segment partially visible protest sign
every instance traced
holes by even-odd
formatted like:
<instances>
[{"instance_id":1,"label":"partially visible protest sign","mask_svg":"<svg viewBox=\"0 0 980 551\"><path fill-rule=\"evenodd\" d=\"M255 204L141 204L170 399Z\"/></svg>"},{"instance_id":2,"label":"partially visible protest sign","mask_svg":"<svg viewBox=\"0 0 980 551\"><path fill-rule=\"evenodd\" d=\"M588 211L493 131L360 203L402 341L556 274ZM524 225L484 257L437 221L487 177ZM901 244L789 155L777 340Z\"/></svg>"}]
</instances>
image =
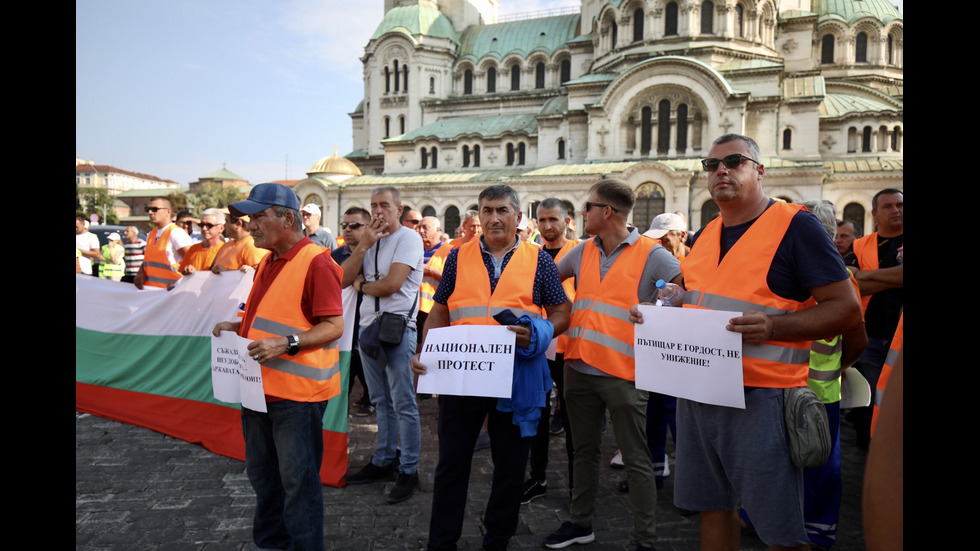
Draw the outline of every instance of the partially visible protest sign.
<instances>
[{"instance_id":1,"label":"partially visible protest sign","mask_svg":"<svg viewBox=\"0 0 980 551\"><path fill-rule=\"evenodd\" d=\"M730 319L742 315L738 312L662 307L639 305L644 322L635 326L636 387L642 389L710 404L740 408L744 408L741 334L728 331L726 327Z\"/></svg>"},{"instance_id":2,"label":"partially visible protest sign","mask_svg":"<svg viewBox=\"0 0 980 551\"><path fill-rule=\"evenodd\" d=\"M516 334L503 326L463 325L429 329L419 359L427 368L427 373L418 379L418 392L435 394L511 398Z\"/></svg>"},{"instance_id":3,"label":"partially visible protest sign","mask_svg":"<svg viewBox=\"0 0 980 551\"><path fill-rule=\"evenodd\" d=\"M215 399L230 403L239 403L254 411L267 412L262 380L261 366L247 354L247 346L251 341L232 332L222 331L219 337L211 336L211 361L212 383Z\"/></svg>"}]
</instances>

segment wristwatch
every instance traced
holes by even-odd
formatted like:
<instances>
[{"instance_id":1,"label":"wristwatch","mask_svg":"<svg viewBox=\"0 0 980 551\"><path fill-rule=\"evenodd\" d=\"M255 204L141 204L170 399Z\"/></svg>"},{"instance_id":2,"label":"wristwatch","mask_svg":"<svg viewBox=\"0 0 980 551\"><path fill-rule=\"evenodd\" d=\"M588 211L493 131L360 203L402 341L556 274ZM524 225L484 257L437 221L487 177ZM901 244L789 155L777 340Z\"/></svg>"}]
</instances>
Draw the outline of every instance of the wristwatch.
<instances>
[{"instance_id":1,"label":"wristwatch","mask_svg":"<svg viewBox=\"0 0 980 551\"><path fill-rule=\"evenodd\" d=\"M300 351L298 335L294 335L296 334L287 336L288 345L287 350L287 354L290 356L296 356Z\"/></svg>"}]
</instances>

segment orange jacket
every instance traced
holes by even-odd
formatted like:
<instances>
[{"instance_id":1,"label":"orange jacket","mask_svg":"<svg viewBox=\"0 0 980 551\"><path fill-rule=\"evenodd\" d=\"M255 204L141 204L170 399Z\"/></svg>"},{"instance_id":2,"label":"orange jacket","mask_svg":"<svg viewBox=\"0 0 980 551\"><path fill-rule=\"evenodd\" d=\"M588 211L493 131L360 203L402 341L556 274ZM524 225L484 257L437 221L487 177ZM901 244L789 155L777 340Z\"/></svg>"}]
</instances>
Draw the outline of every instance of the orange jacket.
<instances>
[{"instance_id":1,"label":"orange jacket","mask_svg":"<svg viewBox=\"0 0 980 551\"><path fill-rule=\"evenodd\" d=\"M426 275L421 282L419 298L420 302L418 311L426 313L430 312L434 303L433 298L439 284L439 280ZM444 268L445 262L452 247L447 244L443 244L435 251L426 264L432 267L440 270Z\"/></svg>"},{"instance_id":2,"label":"orange jacket","mask_svg":"<svg viewBox=\"0 0 980 551\"><path fill-rule=\"evenodd\" d=\"M638 285L649 254L656 245L656 241L641 235L636 242L622 250L613 265L600 282L600 253L594 239L584 246L569 329L567 333L569 340L563 356L567 359L580 359L589 365L609 374L630 381L635 381L634 338L633 324L629 321L629 309L638 302Z\"/></svg>"},{"instance_id":3,"label":"orange jacket","mask_svg":"<svg viewBox=\"0 0 980 551\"><path fill-rule=\"evenodd\" d=\"M575 298L575 279L572 277L563 281L562 285L570 301L574 302ZM561 248L554 258L556 263L580 242L577 240L568 240ZM558 339L556 349L557 353L563 354L567 348L569 339L566 331L556 337Z\"/></svg>"},{"instance_id":4,"label":"orange jacket","mask_svg":"<svg viewBox=\"0 0 980 551\"><path fill-rule=\"evenodd\" d=\"M339 395L341 379L338 342L334 341L320 348L301 350L297 356L282 355L262 365L263 386L266 395L302 402L317 402L327 400ZM329 250L310 242L284 266L258 305L251 326L242 326L240 334L252 340L271 337L283 337L308 331L313 326L302 313L301 304L306 276L315 257L321 254L329 254ZM266 256L260 263L256 273L256 280L260 277L270 257Z\"/></svg>"},{"instance_id":5,"label":"orange jacket","mask_svg":"<svg viewBox=\"0 0 980 551\"><path fill-rule=\"evenodd\" d=\"M210 270L215 261L220 251L225 245L224 241L219 241L216 245L207 249L203 248L203 242L193 244L184 256L179 266L179 271L183 272L184 268L188 266L192 266L198 271L205 271Z\"/></svg>"},{"instance_id":6,"label":"orange jacket","mask_svg":"<svg viewBox=\"0 0 980 551\"><path fill-rule=\"evenodd\" d=\"M764 212L729 251L719 264L722 218L717 218L705 227L691 251L681 266L687 292L684 299L684 307L745 312L750 310L761 311L772 316L794 313L806 308L808 304L783 298L770 291L767 282L767 275L776 252L793 218L802 206L776 202ZM770 340L761 345L742 345L743 386L777 388L801 387L807 384L811 341L790 341Z\"/></svg>"},{"instance_id":7,"label":"orange jacket","mask_svg":"<svg viewBox=\"0 0 980 551\"><path fill-rule=\"evenodd\" d=\"M878 233L874 232L866 236L856 239L852 244L853 250L859 266L859 270L875 270L879 269L878 249ZM872 295L860 297L863 309L865 313Z\"/></svg>"},{"instance_id":8,"label":"orange jacket","mask_svg":"<svg viewBox=\"0 0 980 551\"><path fill-rule=\"evenodd\" d=\"M873 437L876 424L882 402L890 375L895 365L899 352L903 346L904 338L904 329L903 324L904 312L902 312L896 331L892 341L876 386L871 429L871 436Z\"/></svg>"},{"instance_id":9,"label":"orange jacket","mask_svg":"<svg viewBox=\"0 0 980 551\"><path fill-rule=\"evenodd\" d=\"M523 241L516 248L503 271L492 294L490 290L490 280L482 256L479 240L473 240L458 249L455 289L448 301L451 325L499 325L492 316L509 308L518 317L525 314L533 318L542 318L543 309L533 303L533 284L536 274L539 249Z\"/></svg>"},{"instance_id":10,"label":"orange jacket","mask_svg":"<svg viewBox=\"0 0 980 551\"><path fill-rule=\"evenodd\" d=\"M154 228L148 236L144 256L144 274L146 278L145 285L165 288L171 283L181 278L181 274L176 270L177 266L171 264L166 255L166 249L170 240L170 233L177 225L169 224L160 236L159 228Z\"/></svg>"}]
</instances>

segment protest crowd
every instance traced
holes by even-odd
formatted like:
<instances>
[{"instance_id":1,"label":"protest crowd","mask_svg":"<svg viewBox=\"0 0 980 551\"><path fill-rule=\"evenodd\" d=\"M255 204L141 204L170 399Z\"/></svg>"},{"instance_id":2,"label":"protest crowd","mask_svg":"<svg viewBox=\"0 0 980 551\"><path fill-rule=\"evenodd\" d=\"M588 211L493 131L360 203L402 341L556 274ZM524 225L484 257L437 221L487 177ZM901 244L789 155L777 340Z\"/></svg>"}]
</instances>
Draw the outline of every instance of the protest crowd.
<instances>
[{"instance_id":1,"label":"protest crowd","mask_svg":"<svg viewBox=\"0 0 980 551\"><path fill-rule=\"evenodd\" d=\"M530 214L514 189L501 183L483 189L454 239L443 232L438 218L403 207L399 188L380 187L372 191L369 208L348 207L336 238L322 223L320 210L280 184L259 184L244 201L204 210L200 219L174 211L167 197L153 198L145 210L154 227L143 240L133 226L100 247L81 216L76 218L76 272L114 279L136 287L172 289L194 272L244 271L255 280L238 318L217 323L212 333L232 332L251 340L247 354L261 366L267 413L242 407L246 473L256 495L253 540L262 549L324 549L321 421L328 401L347 393L352 416L376 418L376 447L368 462L349 468L346 485L388 484L385 498L393 507L409 505L420 488L420 400L438 400L438 462L431 479L432 501L427 550L455 550L462 535L474 452L489 448L494 470L483 518L483 549L507 550L524 506L549 493L568 496L552 532L539 543L552 550L603 541L598 469L622 469L618 491L629 494L631 551L657 549L657 493L673 475L674 505L686 515L700 515L700 549L736 551L742 531L751 529L771 549L831 549L835 542L842 496L841 423L854 425L858 449L869 451L864 520L870 549L900 548L902 519L867 502L874 492L892 492L902 476L869 475L877 461L901 465L901 392L886 394L886 385L901 384L903 328L903 191L884 188L872 200L875 231L865 237L826 200L792 204L766 196L760 150L751 137L727 134L716 139L701 164L721 215L692 232L683 212L659 214L646 229L629 224L635 191L618 179L603 179L592 185L582 211L585 227L576 230L565 201L548 197ZM716 357L732 356L725 345L698 338L711 310L729 315L714 328L738 342L741 388L715 383L723 402L691 388L672 394L648 389L642 375L667 339L637 337L659 315L685 329L683 348L662 357L702 373ZM563 434L567 486L547 478L551 436ZM346 385L342 385L337 342L347 330L353 339ZM509 340L504 346L468 326L503 326ZM606 466L599 446L607 429L614 435L618 452ZM475 340L425 346L441 336L466 334ZM468 377L483 388L454 391ZM505 395L489 394L490 381L504 387ZM505 371L492 354L506 353Z\"/></svg>"}]
</instances>

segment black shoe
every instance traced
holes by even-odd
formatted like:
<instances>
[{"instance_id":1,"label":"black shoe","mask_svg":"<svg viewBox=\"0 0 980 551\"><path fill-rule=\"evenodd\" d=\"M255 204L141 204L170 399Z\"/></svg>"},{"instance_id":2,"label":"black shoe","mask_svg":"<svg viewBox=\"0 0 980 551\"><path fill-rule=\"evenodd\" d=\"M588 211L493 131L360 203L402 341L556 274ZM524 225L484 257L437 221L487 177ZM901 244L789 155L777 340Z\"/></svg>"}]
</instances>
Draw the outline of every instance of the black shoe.
<instances>
[{"instance_id":1,"label":"black shoe","mask_svg":"<svg viewBox=\"0 0 980 551\"><path fill-rule=\"evenodd\" d=\"M533 499L545 495L547 488L547 481L538 481L533 479L529 479L524 484L521 501L521 504L525 504L530 503Z\"/></svg>"},{"instance_id":2,"label":"black shoe","mask_svg":"<svg viewBox=\"0 0 980 551\"><path fill-rule=\"evenodd\" d=\"M396 483L389 493L387 500L390 504L399 503L408 499L417 491L420 485L417 473L408 474L399 472Z\"/></svg>"},{"instance_id":3,"label":"black shoe","mask_svg":"<svg viewBox=\"0 0 980 551\"><path fill-rule=\"evenodd\" d=\"M370 462L356 473L350 474L345 477L347 485L360 485L383 481L389 481L394 480L396 470L398 463L395 461L388 466L384 467L379 467Z\"/></svg>"},{"instance_id":4,"label":"black shoe","mask_svg":"<svg viewBox=\"0 0 980 551\"><path fill-rule=\"evenodd\" d=\"M651 546L646 546L639 543L635 541L631 541L625 548L626 550L631 551L655 551L655 548Z\"/></svg>"},{"instance_id":5,"label":"black shoe","mask_svg":"<svg viewBox=\"0 0 980 551\"><path fill-rule=\"evenodd\" d=\"M361 404L355 412L354 416L361 417L365 417L370 415L375 412L375 407L370 404Z\"/></svg>"},{"instance_id":6,"label":"black shoe","mask_svg":"<svg viewBox=\"0 0 980 551\"><path fill-rule=\"evenodd\" d=\"M554 549L561 549L574 544L585 544L593 542L595 539L591 526L585 527L566 521L561 526L556 532L550 535L544 540L544 544L547 548Z\"/></svg>"},{"instance_id":7,"label":"black shoe","mask_svg":"<svg viewBox=\"0 0 980 551\"><path fill-rule=\"evenodd\" d=\"M549 433L552 435L558 435L564 432L564 428L560 414L556 413L550 422L549 429Z\"/></svg>"}]
</instances>

